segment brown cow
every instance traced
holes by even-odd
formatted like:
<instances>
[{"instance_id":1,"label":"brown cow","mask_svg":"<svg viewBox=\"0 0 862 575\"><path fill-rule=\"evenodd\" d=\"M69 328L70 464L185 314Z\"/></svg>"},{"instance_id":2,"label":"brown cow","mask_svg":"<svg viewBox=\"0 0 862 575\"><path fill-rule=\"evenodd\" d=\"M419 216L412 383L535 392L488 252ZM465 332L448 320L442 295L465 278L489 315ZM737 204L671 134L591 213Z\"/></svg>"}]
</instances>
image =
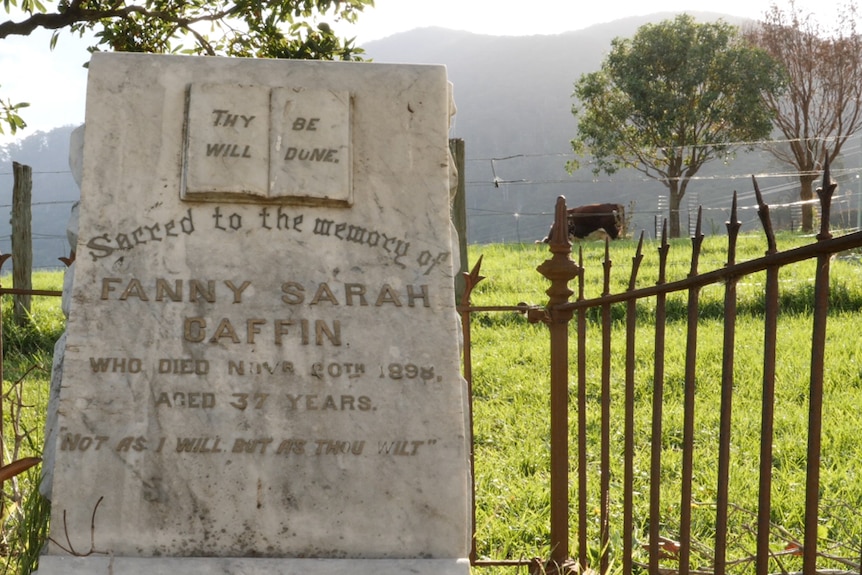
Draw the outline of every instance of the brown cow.
<instances>
[{"instance_id":1,"label":"brown cow","mask_svg":"<svg viewBox=\"0 0 862 575\"><path fill-rule=\"evenodd\" d=\"M583 239L596 233L602 237L607 236L614 240L624 234L624 224L625 214L623 205L610 203L586 205L568 209L567 211L568 231L570 238ZM547 244L553 231L553 224L547 237L541 241Z\"/></svg>"}]
</instances>

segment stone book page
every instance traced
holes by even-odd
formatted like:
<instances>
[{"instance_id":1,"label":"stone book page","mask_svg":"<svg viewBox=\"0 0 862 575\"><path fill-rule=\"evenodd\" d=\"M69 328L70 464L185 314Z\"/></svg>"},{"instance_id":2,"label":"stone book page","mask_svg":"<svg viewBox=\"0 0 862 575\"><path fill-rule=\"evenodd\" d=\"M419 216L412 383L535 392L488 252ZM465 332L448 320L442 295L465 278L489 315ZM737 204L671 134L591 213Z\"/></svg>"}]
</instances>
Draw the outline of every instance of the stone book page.
<instances>
[{"instance_id":1,"label":"stone book page","mask_svg":"<svg viewBox=\"0 0 862 575\"><path fill-rule=\"evenodd\" d=\"M465 388L460 369L450 226L448 127L451 95L444 67L258 60L97 53L90 64L79 235L61 390L52 497L51 544L42 559L40 574L127 558L216 558L418 560L459 559L456 571L465 573L470 534L469 459Z\"/></svg>"}]
</instances>

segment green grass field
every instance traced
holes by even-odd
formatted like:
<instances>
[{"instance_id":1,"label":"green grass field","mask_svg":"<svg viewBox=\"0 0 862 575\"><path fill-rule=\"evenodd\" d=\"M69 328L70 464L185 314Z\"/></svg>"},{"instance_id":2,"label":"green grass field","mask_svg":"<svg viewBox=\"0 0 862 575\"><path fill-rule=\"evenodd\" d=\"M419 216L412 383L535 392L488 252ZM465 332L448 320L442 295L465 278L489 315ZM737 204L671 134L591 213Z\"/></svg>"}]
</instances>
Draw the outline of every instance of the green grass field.
<instances>
[{"instance_id":1,"label":"green grass field","mask_svg":"<svg viewBox=\"0 0 862 575\"><path fill-rule=\"evenodd\" d=\"M472 334L478 558L515 559L549 556L549 378L547 329L511 312L474 313ZM831 313L829 320L823 425L820 551L859 563L862 528L862 486L857 469L862 452L858 431L862 422L862 342L857 335L862 305L862 266L855 254L843 254L832 262ZM774 551L782 552L791 540L802 540L805 497L805 470L814 260L782 269L775 410L774 467L772 515ZM762 376L764 273L740 279L736 336L730 490L730 536L727 555L731 572L751 572L755 546ZM692 519L692 569L710 571L714 545L717 456L723 335L723 284L702 289L698 341L695 451ZM661 535L678 540L687 299L685 292L668 296L664 400ZM638 301L635 388L635 562L647 564L648 511L655 320L655 299ZM487 276L474 291L472 305L544 304L548 283L534 269L551 255L544 245L471 246L470 266L482 255L482 275ZM623 410L625 303L613 309L610 477L611 553L618 569L622 542ZM598 546L599 524L600 328L591 312L587 338L587 395L589 541ZM570 370L570 522L571 554L577 555L576 371L573 364ZM626 289L637 242L626 240L611 243L612 294ZM602 290L603 242L583 243L586 298L598 297ZM684 279L690 270L691 241L671 241L667 280ZM699 269L703 273L725 265L726 237L708 237L704 242ZM647 243L636 287L652 286L658 276L658 243ZM764 254L766 243L758 234L741 237L736 262L754 259ZM773 561L772 572L800 569L801 558L788 554ZM813 239L788 234L777 238L781 251L810 243ZM847 564L821 559L817 566L841 569ZM667 559L661 566L674 570L676 562ZM570 344L574 363L574 324ZM512 568L484 570L503 573Z\"/></svg>"},{"instance_id":2,"label":"green grass field","mask_svg":"<svg viewBox=\"0 0 862 575\"><path fill-rule=\"evenodd\" d=\"M476 541L479 559L518 559L549 556L549 380L547 328L510 311L474 313L472 328L477 522ZM862 427L862 340L858 336L862 306L862 265L857 254L843 254L833 261L823 424L820 551L858 563L862 544L862 479L857 469L862 453L858 430ZM782 309L779 327L773 507L773 549L779 554L791 539L801 540L804 509L805 463L814 261L791 265L781 271ZM763 273L740 279L730 479L730 536L727 553L732 573L752 573L757 488L763 339L762 311ZM2 300L4 348L3 378L4 462L41 453L53 346L64 325L59 298L34 297L31 324L24 328L11 324L11 296ZM692 569L710 571L715 516L716 464L721 369L723 285L711 285L701 290L696 411ZM662 467L662 535L675 540L679 523L683 374L686 328L686 294L669 295ZM482 254L484 277L472 296L473 305L545 304L547 283L534 268L550 256L545 245L470 245L470 265ZM635 437L635 560L645 564L648 527L649 459L653 367L654 299L638 301ZM6 573L26 573L39 549L38 528L44 529L45 504L33 495L40 474L37 467L3 485L2 542ZM622 504L622 408L624 308L614 306L610 494L612 571L619 569ZM587 341L589 541L598 544L599 476L600 340L596 315L591 313ZM611 243L612 293L626 289L636 242L624 239ZM603 242L583 243L586 297L597 297L602 291ZM571 554L577 554L575 407L576 386L574 365L570 371L571 477ZM668 280L681 279L689 273L691 244L688 240L671 241ZM707 237L698 266L702 273L725 265L726 237ZM637 287L652 285L657 277L657 243L646 243ZM754 234L741 237L736 261L758 258L766 251L764 238ZM799 570L802 558L787 553L772 562L771 572ZM47 273L33 278L37 289L61 289L62 273ZM777 238L782 251L815 241L788 233ZM849 569L842 561L821 559L819 568ZM477 573L514 573L514 567L476 568ZM674 569L674 561L666 560L661 566Z\"/></svg>"},{"instance_id":3,"label":"green grass field","mask_svg":"<svg viewBox=\"0 0 862 575\"><path fill-rule=\"evenodd\" d=\"M54 344L64 330L65 320L61 310L61 298L54 296L32 296L30 320L24 327L13 323L13 296L4 296L0 303L2 312L3 360L2 414L3 464L28 457L41 455L44 442L44 425L50 385L51 369ZM0 565L0 573L30 573L46 535L49 505L38 494L37 489L41 473L39 465L3 483L0 543L3 559ZM63 286L63 272L38 272L32 277L33 289L60 291ZM0 277L3 287L12 287L11 277Z\"/></svg>"}]
</instances>

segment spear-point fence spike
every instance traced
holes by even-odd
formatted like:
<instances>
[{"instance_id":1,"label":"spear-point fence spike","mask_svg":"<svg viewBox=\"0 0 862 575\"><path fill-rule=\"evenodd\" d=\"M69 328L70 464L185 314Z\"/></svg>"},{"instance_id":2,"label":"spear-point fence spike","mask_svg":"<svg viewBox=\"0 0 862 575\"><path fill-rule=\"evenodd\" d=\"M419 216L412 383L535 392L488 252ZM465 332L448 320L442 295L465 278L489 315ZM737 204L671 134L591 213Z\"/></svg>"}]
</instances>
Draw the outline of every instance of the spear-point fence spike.
<instances>
[{"instance_id":1,"label":"spear-point fence spike","mask_svg":"<svg viewBox=\"0 0 862 575\"><path fill-rule=\"evenodd\" d=\"M816 191L819 197L821 206L821 222L820 233L816 236L819 241L829 239L832 237L830 230L831 202L832 196L838 184L831 177L828 155L824 167L823 180L822 185Z\"/></svg>"},{"instance_id":2,"label":"spear-point fence spike","mask_svg":"<svg viewBox=\"0 0 862 575\"><path fill-rule=\"evenodd\" d=\"M472 291L481 280L485 279L485 276L480 276L480 272L483 256L481 254L476 263L470 272L462 272L462 276L465 281L465 288L461 300L461 305L466 306L470 306L470 299Z\"/></svg>"},{"instance_id":3,"label":"spear-point fence spike","mask_svg":"<svg viewBox=\"0 0 862 575\"><path fill-rule=\"evenodd\" d=\"M703 209L702 205L698 205L698 210L696 224L695 237L702 237L702 209Z\"/></svg>"},{"instance_id":4,"label":"spear-point fence spike","mask_svg":"<svg viewBox=\"0 0 862 575\"><path fill-rule=\"evenodd\" d=\"M579 276L579 286L578 299L582 301L585 297L585 276L583 272L584 268L584 263L583 246L579 244L579 252L578 267L580 271Z\"/></svg>"},{"instance_id":5,"label":"spear-point fence spike","mask_svg":"<svg viewBox=\"0 0 862 575\"><path fill-rule=\"evenodd\" d=\"M603 265L604 273L604 278L603 291L602 295L610 295L610 275L612 264L610 257L609 250L609 240L606 236L605 241L605 253Z\"/></svg>"},{"instance_id":6,"label":"spear-point fence spike","mask_svg":"<svg viewBox=\"0 0 862 575\"><path fill-rule=\"evenodd\" d=\"M691 238L693 251L691 261L690 276L696 276L699 262L699 258L704 237L701 230L702 222L702 206L699 206L698 211L695 236Z\"/></svg>"},{"instance_id":7,"label":"spear-point fence spike","mask_svg":"<svg viewBox=\"0 0 862 575\"><path fill-rule=\"evenodd\" d=\"M666 276L667 258L669 247L667 239L667 219L664 219L662 229L661 240L661 244L659 248L659 253L660 257L659 264L659 277L657 283L660 285L666 283Z\"/></svg>"},{"instance_id":8,"label":"spear-point fence spike","mask_svg":"<svg viewBox=\"0 0 862 575\"><path fill-rule=\"evenodd\" d=\"M752 174L752 181L758 206L758 215L767 238L767 243L768 247L766 253L768 255L777 253L777 245L773 229L769 212L769 206L764 201L755 176Z\"/></svg>"},{"instance_id":9,"label":"spear-point fence spike","mask_svg":"<svg viewBox=\"0 0 862 575\"><path fill-rule=\"evenodd\" d=\"M635 289L636 285L636 277L643 258L642 247L643 249L644 231L641 230L636 252L632 259L632 266L628 290L631 291Z\"/></svg>"},{"instance_id":10,"label":"spear-point fence spike","mask_svg":"<svg viewBox=\"0 0 862 575\"><path fill-rule=\"evenodd\" d=\"M732 265L735 263L736 253L736 247L741 224L738 219L738 205L737 192L734 191L733 195L730 218L726 225L728 233L728 258L727 265Z\"/></svg>"}]
</instances>

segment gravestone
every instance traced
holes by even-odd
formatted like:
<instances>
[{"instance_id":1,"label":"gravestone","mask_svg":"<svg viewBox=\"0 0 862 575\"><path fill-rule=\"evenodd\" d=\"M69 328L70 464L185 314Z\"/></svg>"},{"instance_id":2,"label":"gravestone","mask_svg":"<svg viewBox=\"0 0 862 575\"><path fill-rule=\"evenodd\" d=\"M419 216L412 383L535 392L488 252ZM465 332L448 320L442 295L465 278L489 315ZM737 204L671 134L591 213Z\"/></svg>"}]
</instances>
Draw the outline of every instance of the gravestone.
<instances>
[{"instance_id":1,"label":"gravestone","mask_svg":"<svg viewBox=\"0 0 862 575\"><path fill-rule=\"evenodd\" d=\"M51 541L40 559L40 575L91 573L469 573L470 490L465 384L460 374L453 276L458 249L451 244L448 124L453 109L445 68L436 66L262 60L96 53L90 62L77 251L57 414L53 464Z\"/></svg>"}]
</instances>

